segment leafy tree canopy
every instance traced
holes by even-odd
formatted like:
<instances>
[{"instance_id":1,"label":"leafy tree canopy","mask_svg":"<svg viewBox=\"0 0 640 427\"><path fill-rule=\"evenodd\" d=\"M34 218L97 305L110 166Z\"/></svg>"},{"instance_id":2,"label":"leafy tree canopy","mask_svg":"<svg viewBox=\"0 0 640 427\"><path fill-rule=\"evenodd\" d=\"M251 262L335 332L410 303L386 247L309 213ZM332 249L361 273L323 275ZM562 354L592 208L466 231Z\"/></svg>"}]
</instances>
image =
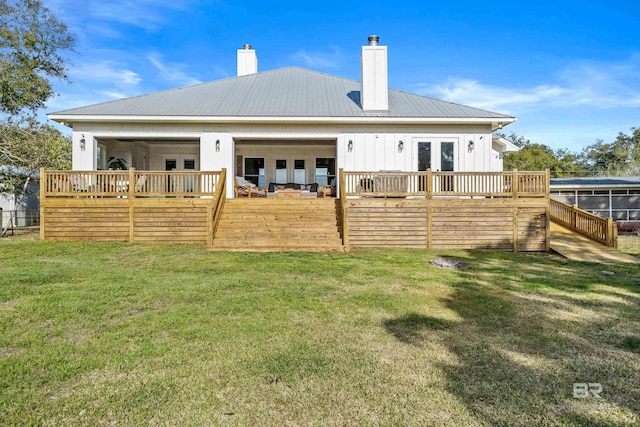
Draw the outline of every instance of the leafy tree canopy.
<instances>
[{"instance_id":1,"label":"leafy tree canopy","mask_svg":"<svg viewBox=\"0 0 640 427\"><path fill-rule=\"evenodd\" d=\"M508 135L501 135L519 147L519 152L507 154L504 159L504 169L535 170L550 169L552 177L572 177L605 175L607 176L640 175L640 128L633 127L629 136L621 131L615 140L609 144L599 139L593 144L586 147L578 154L565 149L553 149L544 144L533 143L523 136L512 133Z\"/></svg>"},{"instance_id":2,"label":"leafy tree canopy","mask_svg":"<svg viewBox=\"0 0 640 427\"><path fill-rule=\"evenodd\" d=\"M52 97L54 93L50 80L55 79L68 80L67 71L68 60L62 55L66 51L72 51L76 41L65 24L57 19L53 13L38 0L0 0L0 111L12 115L18 115L26 110L32 112L43 107L46 101Z\"/></svg>"}]
</instances>

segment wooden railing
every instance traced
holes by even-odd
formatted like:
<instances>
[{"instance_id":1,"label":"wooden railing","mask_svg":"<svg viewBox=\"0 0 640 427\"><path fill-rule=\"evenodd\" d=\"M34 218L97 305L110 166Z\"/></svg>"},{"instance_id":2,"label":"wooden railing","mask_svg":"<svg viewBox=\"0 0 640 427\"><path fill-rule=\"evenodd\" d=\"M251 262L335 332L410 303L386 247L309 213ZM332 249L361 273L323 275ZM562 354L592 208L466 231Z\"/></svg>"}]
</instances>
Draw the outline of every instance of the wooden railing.
<instances>
[{"instance_id":1,"label":"wooden railing","mask_svg":"<svg viewBox=\"0 0 640 427\"><path fill-rule=\"evenodd\" d=\"M222 172L218 171L151 171L130 169L126 171L53 171L41 170L41 197L165 197L169 196L180 197L188 197L213 196L219 183Z\"/></svg>"},{"instance_id":2,"label":"wooden railing","mask_svg":"<svg viewBox=\"0 0 640 427\"><path fill-rule=\"evenodd\" d=\"M555 222L600 243L610 247L617 247L617 229L616 225L611 218L603 218L580 209L576 206L572 206L550 198L550 219Z\"/></svg>"},{"instance_id":3,"label":"wooden railing","mask_svg":"<svg viewBox=\"0 0 640 427\"><path fill-rule=\"evenodd\" d=\"M423 196L430 199L437 196L504 197L549 197L549 172L522 172L515 170L508 172L435 172L428 170L423 172L341 172L341 189L344 185L345 196L378 197L394 197Z\"/></svg>"},{"instance_id":4,"label":"wooden railing","mask_svg":"<svg viewBox=\"0 0 640 427\"><path fill-rule=\"evenodd\" d=\"M226 200L226 169L222 169L219 179L219 184L217 187L211 208L212 209L210 221L208 223L209 227L208 234L208 245L212 245L216 234L220 216Z\"/></svg>"}]
</instances>

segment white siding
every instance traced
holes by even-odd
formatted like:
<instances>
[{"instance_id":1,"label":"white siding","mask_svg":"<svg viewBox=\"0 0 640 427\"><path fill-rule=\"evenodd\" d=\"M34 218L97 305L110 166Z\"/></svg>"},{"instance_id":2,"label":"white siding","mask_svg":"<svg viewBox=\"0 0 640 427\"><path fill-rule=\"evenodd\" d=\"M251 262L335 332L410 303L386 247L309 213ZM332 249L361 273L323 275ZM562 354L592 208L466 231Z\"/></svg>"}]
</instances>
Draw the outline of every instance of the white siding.
<instances>
[{"instance_id":1,"label":"white siding","mask_svg":"<svg viewBox=\"0 0 640 427\"><path fill-rule=\"evenodd\" d=\"M204 124L146 124L124 123L119 126L85 123L77 127L74 137L81 132L92 135L99 139L120 138L192 138L204 144L179 141L172 143L149 142L148 169L162 168L162 154L197 154L201 159L201 168L219 169L226 167L231 177L235 167L234 141L253 139L294 140L322 139L336 141L337 168L372 171L383 170L417 171L417 144L420 140L441 138L457 141L455 149L456 158L455 171L486 171L495 170L496 164L492 162L491 129L489 125L395 125L366 127L353 125L255 124L228 124L224 125ZM221 151L215 153L215 142L219 138ZM404 147L402 151L398 151L398 141L403 141ZM353 141L353 151L348 151L349 141ZM473 150L468 149L469 140L474 142ZM76 146L74 142L74 159Z\"/></svg>"}]
</instances>

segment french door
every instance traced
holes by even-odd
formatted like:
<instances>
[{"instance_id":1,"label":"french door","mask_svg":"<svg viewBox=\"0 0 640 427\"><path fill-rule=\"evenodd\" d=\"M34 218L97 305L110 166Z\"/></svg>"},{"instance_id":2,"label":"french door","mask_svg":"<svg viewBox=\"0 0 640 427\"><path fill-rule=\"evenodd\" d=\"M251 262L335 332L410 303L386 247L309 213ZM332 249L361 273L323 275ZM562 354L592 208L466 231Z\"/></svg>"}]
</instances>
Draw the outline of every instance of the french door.
<instances>
[{"instance_id":1,"label":"french door","mask_svg":"<svg viewBox=\"0 0 640 427\"><path fill-rule=\"evenodd\" d=\"M456 170L456 157L455 149L457 141L449 139L435 139L426 139L422 141L418 141L417 148L417 161L418 171L425 171L429 169L436 171L450 172ZM441 176L439 177L434 177L434 187L431 191L453 191L453 176ZM424 192L426 181L420 180L420 190Z\"/></svg>"},{"instance_id":2,"label":"french door","mask_svg":"<svg viewBox=\"0 0 640 427\"><path fill-rule=\"evenodd\" d=\"M431 139L418 142L418 151L417 155L418 171L425 171L430 168L433 171L454 171L456 167L455 154L455 146L457 141L444 139Z\"/></svg>"},{"instance_id":3,"label":"french door","mask_svg":"<svg viewBox=\"0 0 640 427\"><path fill-rule=\"evenodd\" d=\"M276 183L283 184L292 182L298 184L306 184L306 163L305 159L298 159L290 157L277 157L275 160L275 173L274 175Z\"/></svg>"}]
</instances>

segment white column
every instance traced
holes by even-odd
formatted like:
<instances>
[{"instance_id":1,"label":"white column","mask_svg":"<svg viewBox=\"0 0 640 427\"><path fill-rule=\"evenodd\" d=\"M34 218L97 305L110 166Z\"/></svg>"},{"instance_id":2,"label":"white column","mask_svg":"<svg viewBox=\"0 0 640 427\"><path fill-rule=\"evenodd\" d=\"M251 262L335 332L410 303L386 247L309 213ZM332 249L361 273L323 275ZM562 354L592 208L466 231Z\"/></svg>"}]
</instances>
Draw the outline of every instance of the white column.
<instances>
[{"instance_id":1,"label":"white column","mask_svg":"<svg viewBox=\"0 0 640 427\"><path fill-rule=\"evenodd\" d=\"M207 133L200 136L200 170L204 171L208 171L217 170L215 167L216 163L215 154L215 143L216 139L214 134Z\"/></svg>"},{"instance_id":2,"label":"white column","mask_svg":"<svg viewBox=\"0 0 640 427\"><path fill-rule=\"evenodd\" d=\"M72 135L72 170L97 170L97 141L90 132L84 132L74 131Z\"/></svg>"},{"instance_id":3,"label":"white column","mask_svg":"<svg viewBox=\"0 0 640 427\"><path fill-rule=\"evenodd\" d=\"M227 133L202 133L200 140L200 170L219 171L225 167L227 171L227 197L233 197L234 167L234 145L232 136Z\"/></svg>"}]
</instances>

